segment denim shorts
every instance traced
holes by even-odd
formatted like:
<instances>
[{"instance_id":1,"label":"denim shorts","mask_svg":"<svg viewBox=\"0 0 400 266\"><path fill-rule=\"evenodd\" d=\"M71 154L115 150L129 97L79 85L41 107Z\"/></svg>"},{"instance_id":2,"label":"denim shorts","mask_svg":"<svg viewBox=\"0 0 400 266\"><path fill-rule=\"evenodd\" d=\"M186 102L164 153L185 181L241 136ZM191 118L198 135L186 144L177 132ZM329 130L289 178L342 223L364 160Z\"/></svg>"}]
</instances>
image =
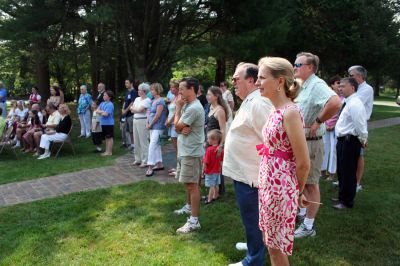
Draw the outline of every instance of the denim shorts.
<instances>
[{"instance_id":1,"label":"denim shorts","mask_svg":"<svg viewBox=\"0 0 400 266\"><path fill-rule=\"evenodd\" d=\"M221 181L220 180L220 174L218 173L214 173L216 174L205 174L205 185L206 187L210 187L219 185Z\"/></svg>"},{"instance_id":2,"label":"denim shorts","mask_svg":"<svg viewBox=\"0 0 400 266\"><path fill-rule=\"evenodd\" d=\"M361 148L360 152L360 156L363 157L365 153L365 149L363 148Z\"/></svg>"}]
</instances>

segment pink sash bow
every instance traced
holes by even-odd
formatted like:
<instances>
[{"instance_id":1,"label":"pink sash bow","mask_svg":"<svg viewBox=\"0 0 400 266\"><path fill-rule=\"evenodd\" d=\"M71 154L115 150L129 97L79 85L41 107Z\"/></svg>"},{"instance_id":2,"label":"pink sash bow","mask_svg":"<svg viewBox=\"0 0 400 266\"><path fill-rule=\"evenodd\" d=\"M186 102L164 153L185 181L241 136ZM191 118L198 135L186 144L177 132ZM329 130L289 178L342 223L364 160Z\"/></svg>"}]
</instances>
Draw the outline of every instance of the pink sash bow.
<instances>
[{"instance_id":1,"label":"pink sash bow","mask_svg":"<svg viewBox=\"0 0 400 266\"><path fill-rule=\"evenodd\" d=\"M285 160L289 160L293 158L293 153L289 152L279 151L281 150L276 150L272 153L269 152L269 148L263 144L259 144L255 146L257 147L256 148L259 153L259 155L266 156L267 158L271 156L280 158Z\"/></svg>"}]
</instances>

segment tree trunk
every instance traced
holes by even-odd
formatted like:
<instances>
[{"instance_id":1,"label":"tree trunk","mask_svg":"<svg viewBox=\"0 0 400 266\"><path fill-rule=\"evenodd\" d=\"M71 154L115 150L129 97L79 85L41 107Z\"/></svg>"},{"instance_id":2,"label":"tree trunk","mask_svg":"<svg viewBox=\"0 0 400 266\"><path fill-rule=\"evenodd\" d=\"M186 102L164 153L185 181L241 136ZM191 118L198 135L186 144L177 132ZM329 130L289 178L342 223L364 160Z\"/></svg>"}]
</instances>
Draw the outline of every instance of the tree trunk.
<instances>
[{"instance_id":1,"label":"tree trunk","mask_svg":"<svg viewBox=\"0 0 400 266\"><path fill-rule=\"evenodd\" d=\"M90 69L92 84L92 94L93 96L97 95L97 86L100 81L100 73L99 69L98 56L95 31L91 26L88 30L88 43L90 54Z\"/></svg>"},{"instance_id":2,"label":"tree trunk","mask_svg":"<svg viewBox=\"0 0 400 266\"><path fill-rule=\"evenodd\" d=\"M375 80L374 93L374 97L379 96L380 88L380 73L378 70L375 75Z\"/></svg>"},{"instance_id":3,"label":"tree trunk","mask_svg":"<svg viewBox=\"0 0 400 266\"><path fill-rule=\"evenodd\" d=\"M225 81L226 67L226 60L223 58L217 58L216 61L217 65L216 67L215 80L215 84L218 86L220 82Z\"/></svg>"},{"instance_id":4,"label":"tree trunk","mask_svg":"<svg viewBox=\"0 0 400 266\"><path fill-rule=\"evenodd\" d=\"M35 67L36 71L37 85L39 89L39 93L45 101L42 102L46 102L49 96L50 79L49 66L49 59L46 57L38 56L36 60Z\"/></svg>"}]
</instances>

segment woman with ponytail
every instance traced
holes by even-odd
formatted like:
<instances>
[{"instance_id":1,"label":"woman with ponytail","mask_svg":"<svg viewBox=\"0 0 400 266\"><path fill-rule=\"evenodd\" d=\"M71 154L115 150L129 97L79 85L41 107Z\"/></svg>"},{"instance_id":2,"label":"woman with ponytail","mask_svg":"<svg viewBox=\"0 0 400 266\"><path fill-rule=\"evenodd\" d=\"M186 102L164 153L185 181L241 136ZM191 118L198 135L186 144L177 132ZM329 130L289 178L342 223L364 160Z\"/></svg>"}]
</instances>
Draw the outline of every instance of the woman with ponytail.
<instances>
[{"instance_id":1,"label":"woman with ponytail","mask_svg":"<svg viewBox=\"0 0 400 266\"><path fill-rule=\"evenodd\" d=\"M289 265L288 256L292 254L296 215L298 206L304 206L308 203L302 192L309 172L310 164L306 141L303 129L304 125L300 109L293 102L300 88L300 84L294 80L294 69L288 60L276 57L265 57L259 60L259 69L257 81L255 85L260 88L261 95L270 99L275 109L270 115L262 131L264 143L256 146L262 157L260 165L259 180L259 208L260 212L259 225L264 236L264 240L269 252L272 265Z\"/></svg>"}]
</instances>

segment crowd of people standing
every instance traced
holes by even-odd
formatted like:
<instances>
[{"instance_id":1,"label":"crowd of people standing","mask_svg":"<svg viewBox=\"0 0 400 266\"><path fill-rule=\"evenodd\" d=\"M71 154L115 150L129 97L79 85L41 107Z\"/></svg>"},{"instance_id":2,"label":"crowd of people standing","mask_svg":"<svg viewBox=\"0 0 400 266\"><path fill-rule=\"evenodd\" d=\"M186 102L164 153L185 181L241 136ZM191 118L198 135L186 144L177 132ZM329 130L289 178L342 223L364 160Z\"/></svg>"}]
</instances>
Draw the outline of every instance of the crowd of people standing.
<instances>
[{"instance_id":1,"label":"crowd of people standing","mask_svg":"<svg viewBox=\"0 0 400 266\"><path fill-rule=\"evenodd\" d=\"M353 208L357 190L361 189L360 182L365 164L363 157L368 141L367 122L372 112L373 90L366 82L367 71L361 66L353 66L348 69L349 77L334 76L327 83L317 76L319 64L319 56L304 51L297 55L293 66L287 59L276 57L264 57L259 60L258 65L247 63L238 64L232 77L232 82L236 96L243 101L234 116L234 99L225 81L208 88L205 102L201 92L202 87L197 79L190 77L177 81L171 80L166 100L162 96L164 89L160 83L141 83L136 90L133 80L125 79L126 91L122 107L120 123L123 146L134 151L133 165L146 169L146 176L151 177L156 171L164 169L160 139L166 129L177 152L177 168L169 170L186 188L185 203L181 209L175 210L175 214L191 214L185 224L177 229L177 233L188 233L200 229L200 187L203 177L209 190L204 203L209 204L218 199L224 191L224 176L232 179L238 205L246 237L246 255L242 261L230 265L264 265L266 249L270 255L272 265L289 265L288 256L292 254L294 239L316 236L315 221L320 205L319 181L321 176L327 176L330 181L337 175L339 188L338 197L332 199L334 208L340 210ZM25 108L23 101L13 101L9 114L4 106L7 96L4 84L0 82L0 113L7 118L9 126L15 127L15 147L23 145L25 152L34 151L40 160L50 157L50 141L66 139L72 125L69 109L58 86L52 85L45 112L41 112L39 104L41 98L36 87L32 88L30 99L30 108ZM104 156L112 155L115 123L114 116L113 92L106 89L104 83L98 83L98 96L93 100L85 85L81 86L77 109L81 127L80 137L91 137L97 152ZM106 144L105 152L100 147L104 139ZM301 222L296 230L296 220Z\"/></svg>"}]
</instances>

